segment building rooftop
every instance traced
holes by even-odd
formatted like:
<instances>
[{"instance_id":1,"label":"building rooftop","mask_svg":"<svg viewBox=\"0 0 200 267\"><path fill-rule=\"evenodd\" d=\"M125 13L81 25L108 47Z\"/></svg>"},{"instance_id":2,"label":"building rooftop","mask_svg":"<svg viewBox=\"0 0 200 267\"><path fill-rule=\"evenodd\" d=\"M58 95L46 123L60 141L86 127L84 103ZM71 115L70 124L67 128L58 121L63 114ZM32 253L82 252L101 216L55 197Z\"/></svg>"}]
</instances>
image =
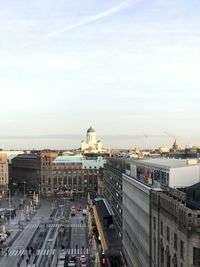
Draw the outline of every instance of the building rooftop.
<instances>
[{"instance_id":1,"label":"building rooftop","mask_svg":"<svg viewBox=\"0 0 200 267\"><path fill-rule=\"evenodd\" d=\"M52 162L57 164L58 163L82 163L83 161L83 157L81 156L58 156L58 157Z\"/></svg>"},{"instance_id":2,"label":"building rooftop","mask_svg":"<svg viewBox=\"0 0 200 267\"><path fill-rule=\"evenodd\" d=\"M32 154L20 154L15 157L16 160L16 158L19 159L37 159L38 158L38 154L34 153Z\"/></svg>"},{"instance_id":3,"label":"building rooftop","mask_svg":"<svg viewBox=\"0 0 200 267\"><path fill-rule=\"evenodd\" d=\"M154 158L156 159L141 160L135 161L136 165L144 165L155 166L169 168L177 168L189 166L198 164L196 163L198 162L194 160L180 159L162 158Z\"/></svg>"}]
</instances>

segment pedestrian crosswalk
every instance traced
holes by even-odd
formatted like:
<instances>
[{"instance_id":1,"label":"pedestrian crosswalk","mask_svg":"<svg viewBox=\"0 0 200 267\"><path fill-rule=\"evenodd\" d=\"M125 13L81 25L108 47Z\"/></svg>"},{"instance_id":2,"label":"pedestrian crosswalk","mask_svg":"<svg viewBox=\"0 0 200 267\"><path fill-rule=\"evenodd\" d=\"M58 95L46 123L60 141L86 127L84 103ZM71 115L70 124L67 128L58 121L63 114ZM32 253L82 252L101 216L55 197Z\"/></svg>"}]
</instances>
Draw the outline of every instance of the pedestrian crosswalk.
<instances>
[{"instance_id":1,"label":"pedestrian crosswalk","mask_svg":"<svg viewBox=\"0 0 200 267\"><path fill-rule=\"evenodd\" d=\"M65 225L63 224L46 224L46 227L49 228L55 228L53 227L58 228L59 228ZM27 229L31 229L38 228L39 224L29 224L24 228Z\"/></svg>"},{"instance_id":2,"label":"pedestrian crosswalk","mask_svg":"<svg viewBox=\"0 0 200 267\"><path fill-rule=\"evenodd\" d=\"M46 224L46 227L49 228L55 228L53 227L57 228L64 227L62 226L69 227L75 227L73 228L80 227L86 227L86 224L84 223L81 224L80 222L80 224L76 223L69 225L64 224L66 225L62 224ZM25 229L34 229L39 227L39 224L30 224L26 225Z\"/></svg>"},{"instance_id":3,"label":"pedestrian crosswalk","mask_svg":"<svg viewBox=\"0 0 200 267\"><path fill-rule=\"evenodd\" d=\"M70 248L66 250L66 254L71 255L85 255L89 254L89 249L87 248L81 249L83 248Z\"/></svg>"},{"instance_id":4,"label":"pedestrian crosswalk","mask_svg":"<svg viewBox=\"0 0 200 267\"><path fill-rule=\"evenodd\" d=\"M89 253L89 249L87 248L81 249L83 248L68 248L70 249L66 249L64 252L69 255L88 255ZM37 256L41 255L42 256L55 255L55 249L39 249L35 251ZM15 250L10 250L7 256L13 257L16 256L20 256L28 254L26 253L28 252L24 249L13 249Z\"/></svg>"},{"instance_id":5,"label":"pedestrian crosswalk","mask_svg":"<svg viewBox=\"0 0 200 267\"><path fill-rule=\"evenodd\" d=\"M86 227L86 224L82 223L84 224L71 224L71 227Z\"/></svg>"}]
</instances>

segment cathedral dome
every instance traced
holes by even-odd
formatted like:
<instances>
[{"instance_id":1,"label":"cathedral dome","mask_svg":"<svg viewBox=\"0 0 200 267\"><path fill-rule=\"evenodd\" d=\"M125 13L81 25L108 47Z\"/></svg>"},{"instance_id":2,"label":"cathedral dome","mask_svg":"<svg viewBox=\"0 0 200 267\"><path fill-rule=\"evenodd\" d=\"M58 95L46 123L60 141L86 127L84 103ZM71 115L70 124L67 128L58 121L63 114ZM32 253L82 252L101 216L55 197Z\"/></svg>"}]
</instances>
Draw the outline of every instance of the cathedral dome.
<instances>
[{"instance_id":1,"label":"cathedral dome","mask_svg":"<svg viewBox=\"0 0 200 267\"><path fill-rule=\"evenodd\" d=\"M87 131L87 133L91 133L95 132L94 127L93 129L90 125L90 127Z\"/></svg>"}]
</instances>

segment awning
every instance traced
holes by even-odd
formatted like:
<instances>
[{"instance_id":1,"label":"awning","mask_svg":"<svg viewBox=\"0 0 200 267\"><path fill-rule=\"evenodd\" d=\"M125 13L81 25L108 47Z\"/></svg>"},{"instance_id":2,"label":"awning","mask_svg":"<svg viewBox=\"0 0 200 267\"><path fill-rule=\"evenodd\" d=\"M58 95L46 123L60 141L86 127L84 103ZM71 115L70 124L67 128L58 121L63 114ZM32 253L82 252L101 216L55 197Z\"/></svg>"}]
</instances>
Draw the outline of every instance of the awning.
<instances>
[{"instance_id":1,"label":"awning","mask_svg":"<svg viewBox=\"0 0 200 267\"><path fill-rule=\"evenodd\" d=\"M97 227L99 235L100 235L100 240L102 247L103 252L105 255L105 253L108 249L105 239L103 231L100 220L98 215L97 210L94 204L93 209L93 211Z\"/></svg>"}]
</instances>

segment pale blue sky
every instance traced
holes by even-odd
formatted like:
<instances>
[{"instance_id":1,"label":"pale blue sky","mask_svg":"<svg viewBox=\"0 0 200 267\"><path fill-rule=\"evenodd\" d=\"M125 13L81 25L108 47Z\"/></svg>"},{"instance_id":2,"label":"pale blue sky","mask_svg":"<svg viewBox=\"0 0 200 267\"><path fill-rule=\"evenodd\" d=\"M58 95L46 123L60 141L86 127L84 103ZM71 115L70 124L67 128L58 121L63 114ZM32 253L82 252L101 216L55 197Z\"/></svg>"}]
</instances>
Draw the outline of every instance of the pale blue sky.
<instances>
[{"instance_id":1,"label":"pale blue sky","mask_svg":"<svg viewBox=\"0 0 200 267\"><path fill-rule=\"evenodd\" d=\"M0 96L1 128L0 141L6 148L23 146L28 147L77 147L79 138L59 138L60 135L77 134L83 137L87 128L92 124L100 137L104 137L105 146L116 147L153 146L172 143L172 139L164 136L163 132L166 131L183 139L187 143L200 144L200 106L200 0L126 0L78 0L74 1L64 0L10 0L0 2ZM7 140L5 136L42 136L45 135L58 135L53 141L33 139L24 140L14 138ZM142 135L157 136L153 138L135 138L134 135ZM122 136L127 135L133 138L106 138L113 135Z\"/></svg>"}]
</instances>

